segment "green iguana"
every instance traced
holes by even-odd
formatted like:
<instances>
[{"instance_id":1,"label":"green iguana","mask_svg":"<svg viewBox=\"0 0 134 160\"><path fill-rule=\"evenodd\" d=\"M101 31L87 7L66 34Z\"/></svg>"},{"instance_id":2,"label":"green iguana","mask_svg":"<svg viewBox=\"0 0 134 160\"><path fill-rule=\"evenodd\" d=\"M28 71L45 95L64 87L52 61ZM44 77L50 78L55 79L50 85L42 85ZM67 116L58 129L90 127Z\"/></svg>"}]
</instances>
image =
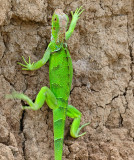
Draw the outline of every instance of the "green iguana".
<instances>
[{"instance_id":1,"label":"green iguana","mask_svg":"<svg viewBox=\"0 0 134 160\"><path fill-rule=\"evenodd\" d=\"M22 57L25 63L25 65L21 63L17 63L24 67L23 70L35 70L40 68L41 67L49 60L49 72L50 86L50 90L47 86L42 87L38 94L34 103L32 101L29 97L23 94L17 92L13 92L12 94L7 95L7 98L12 99L10 98L15 98L26 101L27 102L29 106L24 106L21 108L26 109L39 110L43 105L45 101L49 107L53 110L53 115L54 137L54 144L55 160L62 160L62 159L64 132L66 116L73 118L74 118L74 120L71 126L70 133L71 136L75 138L79 137L85 134L85 132L81 134L79 134L80 130L85 126L89 124L88 122L80 127L79 128L81 117L81 112L71 105L68 105L68 100L70 93L72 81L73 71L72 61L68 50L65 41L69 39L73 32L75 28L77 22L80 17L80 16L83 11L82 7L76 9L74 13L71 11L72 16L72 20L70 24L70 26L67 32L66 31L69 20L68 16L60 9L56 9L52 17L52 26L51 41L48 46L42 59L36 62L31 64L30 60L30 56L29 58L29 62L28 64L24 58L25 57Z\"/></svg>"}]
</instances>

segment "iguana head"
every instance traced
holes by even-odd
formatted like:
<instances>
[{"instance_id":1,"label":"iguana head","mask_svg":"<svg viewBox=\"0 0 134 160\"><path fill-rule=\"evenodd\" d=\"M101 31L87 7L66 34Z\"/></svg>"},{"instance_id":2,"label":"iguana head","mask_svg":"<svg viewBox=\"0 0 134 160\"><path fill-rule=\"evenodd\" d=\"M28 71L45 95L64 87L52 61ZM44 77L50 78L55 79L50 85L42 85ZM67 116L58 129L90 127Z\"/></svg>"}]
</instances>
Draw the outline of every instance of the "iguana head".
<instances>
[{"instance_id":1,"label":"iguana head","mask_svg":"<svg viewBox=\"0 0 134 160\"><path fill-rule=\"evenodd\" d=\"M63 43L65 39L65 35L67 27L67 26L69 19L67 15L63 13L62 9L56 9L52 17L52 30L51 41L53 41L57 44Z\"/></svg>"}]
</instances>

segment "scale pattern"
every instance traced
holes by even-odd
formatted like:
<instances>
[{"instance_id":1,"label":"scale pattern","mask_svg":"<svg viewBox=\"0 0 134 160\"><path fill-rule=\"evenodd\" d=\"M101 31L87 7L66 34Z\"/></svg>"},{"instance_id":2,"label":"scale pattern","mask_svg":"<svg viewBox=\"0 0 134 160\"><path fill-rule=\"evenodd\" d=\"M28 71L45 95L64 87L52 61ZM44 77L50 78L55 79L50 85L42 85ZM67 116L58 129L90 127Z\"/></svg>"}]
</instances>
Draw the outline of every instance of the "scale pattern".
<instances>
[{"instance_id":1,"label":"scale pattern","mask_svg":"<svg viewBox=\"0 0 134 160\"><path fill-rule=\"evenodd\" d=\"M67 48L62 48L60 51L52 53L49 63L49 69L50 87L51 91L52 91L57 99L59 107L58 109L53 110L53 114L54 132L54 142L55 158L56 160L60 160L57 158L62 157L63 146L64 130L64 129L66 117L66 111L68 103L68 100L70 93L72 81L73 71L72 62L70 54Z\"/></svg>"}]
</instances>

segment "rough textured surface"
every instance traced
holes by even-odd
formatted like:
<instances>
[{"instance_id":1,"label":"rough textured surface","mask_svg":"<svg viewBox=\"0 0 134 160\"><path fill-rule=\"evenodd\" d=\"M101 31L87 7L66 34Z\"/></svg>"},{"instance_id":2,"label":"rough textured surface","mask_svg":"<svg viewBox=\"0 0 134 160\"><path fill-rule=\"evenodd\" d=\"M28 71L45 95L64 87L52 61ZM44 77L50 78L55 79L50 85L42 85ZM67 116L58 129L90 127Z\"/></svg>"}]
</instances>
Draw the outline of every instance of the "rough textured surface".
<instances>
[{"instance_id":1,"label":"rough textured surface","mask_svg":"<svg viewBox=\"0 0 134 160\"><path fill-rule=\"evenodd\" d=\"M38 111L22 111L21 107L25 103L18 100L5 100L4 96L15 89L28 95L34 100L36 95L42 86L49 86L48 71L48 63L40 69L34 72L22 71L20 66L17 65L17 61L22 62L22 55L27 59L29 55L33 61L37 61L42 57L47 46L50 40L51 30L51 18L55 8L61 8L71 17L70 10L74 11L78 6L83 5L85 10L78 22L76 29L68 44L72 57L74 69L74 75L72 88L69 102L82 112L83 115L81 123L92 122L83 130L88 131L86 135L78 139L74 139L69 136L69 126L73 120L68 118L66 122L66 128L65 135L63 160L134 160L134 57L134 27L134 0L93 0L82 0L78 1L68 0L59 1L55 0L1 0L0 3L0 77L0 160L53 160L53 133L52 112L46 105Z\"/></svg>"}]
</instances>

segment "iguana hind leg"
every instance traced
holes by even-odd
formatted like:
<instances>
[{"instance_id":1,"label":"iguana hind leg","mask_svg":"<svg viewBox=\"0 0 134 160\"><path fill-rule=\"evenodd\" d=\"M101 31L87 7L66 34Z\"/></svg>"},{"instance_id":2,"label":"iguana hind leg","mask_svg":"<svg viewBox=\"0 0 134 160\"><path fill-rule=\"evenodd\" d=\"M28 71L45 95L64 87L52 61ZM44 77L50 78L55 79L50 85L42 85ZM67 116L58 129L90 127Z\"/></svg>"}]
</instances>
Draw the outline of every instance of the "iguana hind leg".
<instances>
[{"instance_id":1,"label":"iguana hind leg","mask_svg":"<svg viewBox=\"0 0 134 160\"><path fill-rule=\"evenodd\" d=\"M90 123L87 123L83 125L80 127L79 128L80 124L81 116L81 112L71 105L68 105L67 110L67 116L71 118L74 118L72 125L71 124L70 134L72 137L77 138L87 133L85 132L79 135L80 130L84 127Z\"/></svg>"},{"instance_id":2,"label":"iguana hind leg","mask_svg":"<svg viewBox=\"0 0 134 160\"><path fill-rule=\"evenodd\" d=\"M53 93L52 92L49 88L45 86L46 87L42 87L38 94L36 98L35 103L33 103L31 99L27 96L24 94L16 92L14 92L11 94L6 96L6 98L11 99L15 98L18 99L23 100L27 102L29 106L23 106L23 109L29 109L36 110L40 109L43 105L46 100L47 105L52 109L54 109L58 108L58 105L57 100Z\"/></svg>"}]
</instances>

